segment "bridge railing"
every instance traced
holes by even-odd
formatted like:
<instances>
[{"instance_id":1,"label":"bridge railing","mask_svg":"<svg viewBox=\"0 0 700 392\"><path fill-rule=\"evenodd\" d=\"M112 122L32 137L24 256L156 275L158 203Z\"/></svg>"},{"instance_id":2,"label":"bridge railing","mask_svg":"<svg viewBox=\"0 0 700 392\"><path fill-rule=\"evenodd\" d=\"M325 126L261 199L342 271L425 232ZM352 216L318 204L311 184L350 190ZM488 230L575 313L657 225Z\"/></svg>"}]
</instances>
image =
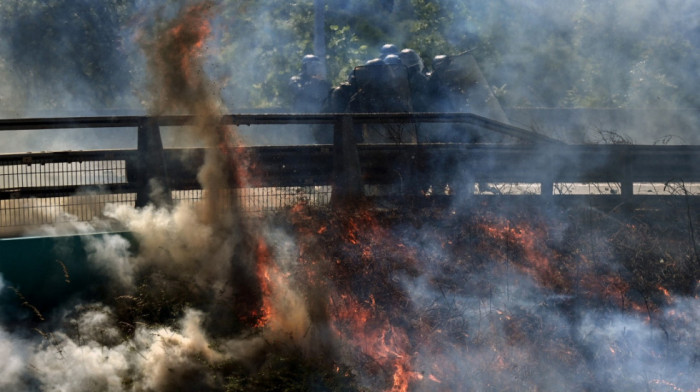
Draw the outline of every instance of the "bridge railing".
<instances>
[{"instance_id":1,"label":"bridge railing","mask_svg":"<svg viewBox=\"0 0 700 392\"><path fill-rule=\"evenodd\" d=\"M381 113L377 114L239 114L221 116L221 123L242 126L264 124L283 127L290 124L328 124L333 133L333 144L320 145L244 147L255 159L255 181L248 188L230 190L244 208L254 211L275 210L302 200L321 206L360 196L383 197L423 200L505 196L536 197L547 202L583 198L628 203L659 195L697 198L700 179L700 146L571 145L567 145L533 132L471 114L457 113L428 113L414 114ZM172 200L195 202L205 196L195 176L203 161L204 150L200 148L163 148L160 127L185 126L196 120L193 116L133 117L128 117L88 117L0 120L0 130L13 130L136 127L138 140L136 149L6 154L0 155L0 228L76 219L89 220L100 215L105 204L116 203L143 206L152 202L154 178ZM362 144L361 128L372 124L421 124L421 132L431 133L431 127L459 125L509 138L511 143L488 144L460 143L458 138L452 138L452 143L425 142L421 137L407 143Z\"/></svg>"}]
</instances>

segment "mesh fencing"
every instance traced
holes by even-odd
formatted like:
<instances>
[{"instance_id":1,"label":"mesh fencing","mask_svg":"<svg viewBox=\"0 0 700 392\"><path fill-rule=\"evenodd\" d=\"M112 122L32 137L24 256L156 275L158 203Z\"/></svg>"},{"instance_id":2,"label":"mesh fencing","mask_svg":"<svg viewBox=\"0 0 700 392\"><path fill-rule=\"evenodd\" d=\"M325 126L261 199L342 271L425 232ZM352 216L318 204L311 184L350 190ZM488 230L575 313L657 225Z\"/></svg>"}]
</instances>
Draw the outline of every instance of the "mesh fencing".
<instances>
[{"instance_id":1,"label":"mesh fencing","mask_svg":"<svg viewBox=\"0 0 700 392\"><path fill-rule=\"evenodd\" d=\"M127 183L126 174L126 164L124 160L87 161L79 162L50 162L34 163L27 158L25 163L18 160L5 161L0 167L0 189L5 190L19 188L48 187L75 186L99 185Z\"/></svg>"},{"instance_id":2,"label":"mesh fencing","mask_svg":"<svg viewBox=\"0 0 700 392\"><path fill-rule=\"evenodd\" d=\"M50 224L74 221L89 221L101 217L105 206L112 203L135 205L136 193L121 193L119 194L91 194L49 197L35 197L0 200L0 227L25 226Z\"/></svg>"},{"instance_id":3,"label":"mesh fencing","mask_svg":"<svg viewBox=\"0 0 700 392\"><path fill-rule=\"evenodd\" d=\"M231 199L231 203L223 204L230 206L240 206L244 211L258 213L271 212L290 207L299 203L304 203L311 206L320 207L329 206L331 197L332 187L328 185L323 186L281 187L270 187L242 188L225 191L224 196ZM175 202L197 203L207 198L206 192L200 189L193 190L178 190L172 191L172 197Z\"/></svg>"},{"instance_id":4,"label":"mesh fencing","mask_svg":"<svg viewBox=\"0 0 700 392\"><path fill-rule=\"evenodd\" d=\"M7 228L51 224L75 221L89 221L103 217L105 205L112 204L136 205L137 196L135 192L124 192L114 191L115 185L128 189L127 164L125 160L94 160L55 162L41 161L35 158L19 157L15 159L5 159L0 162L0 228ZM300 203L321 207L329 205L331 196L331 186L262 187L234 189L226 191L226 197L231 198L231 202L221 204L225 207L235 205L247 212L260 213L276 211ZM192 204L200 202L208 197L205 191L198 189L172 190L172 201Z\"/></svg>"}]
</instances>

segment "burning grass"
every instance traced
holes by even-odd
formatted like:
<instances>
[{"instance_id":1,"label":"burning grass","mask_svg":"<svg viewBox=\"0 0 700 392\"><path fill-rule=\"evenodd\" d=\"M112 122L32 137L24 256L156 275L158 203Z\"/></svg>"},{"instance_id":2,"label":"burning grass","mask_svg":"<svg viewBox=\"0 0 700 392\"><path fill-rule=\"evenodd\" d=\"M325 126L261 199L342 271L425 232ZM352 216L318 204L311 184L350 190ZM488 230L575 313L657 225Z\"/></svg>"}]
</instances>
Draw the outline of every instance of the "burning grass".
<instances>
[{"instance_id":1,"label":"burning grass","mask_svg":"<svg viewBox=\"0 0 700 392\"><path fill-rule=\"evenodd\" d=\"M276 217L275 224L286 227L297 245L294 264L271 280L269 271L258 273L262 297L271 297L282 279L302 298L310 320L302 335L268 341L256 363L219 368L225 376L227 390L375 390L406 391L433 390L551 390L565 385L574 390L611 390L625 384L657 390L695 390L694 378L687 373L697 370L698 337L688 333L687 322L697 317L697 310L680 315L673 305L675 300L697 302L698 260L685 232L652 214L625 218L587 209L549 213L534 209L505 213L496 208L482 208L477 213L457 214L449 209L420 210L407 214L394 211L377 211L363 205L351 211L316 210L301 204ZM663 370L658 378L643 373L649 369L630 367L637 361L667 361L687 344L693 353L677 372ZM289 309L278 309L262 298L257 319L241 325L239 331L257 335ZM263 251L264 268L273 268L274 250Z\"/></svg>"},{"instance_id":2,"label":"burning grass","mask_svg":"<svg viewBox=\"0 0 700 392\"><path fill-rule=\"evenodd\" d=\"M491 204L409 210L385 210L361 202L331 211L301 203L264 221L247 217L235 203L223 196L210 198L199 206L179 204L170 209L113 207L105 214L127 227L138 241L138 249L130 249L126 240L106 236L87 246L89 262L98 265L110 278L101 297L44 320L35 320L25 330L41 332L40 343L20 333L23 326L0 328L0 351L13 366L0 370L0 387L17 390L126 391L470 391L523 391L562 390L591 391L700 391L700 307L697 290L700 279L695 211L677 206L634 213L605 213L592 208L562 209ZM204 190L218 196L220 190L255 182L248 157L224 153L238 146L235 130L220 126L220 104L200 71L202 43L209 30L210 1L190 7L145 45L150 51L156 91L162 91L153 111L195 113L203 122L191 127L210 149L198 176Z\"/></svg>"},{"instance_id":3,"label":"burning grass","mask_svg":"<svg viewBox=\"0 0 700 392\"><path fill-rule=\"evenodd\" d=\"M629 346L626 336L610 337L609 350L602 350L590 337L597 334L598 322L603 330L625 317L639 322L635 325L667 334L667 311L675 296L697 298L698 260L687 232L678 229L676 220L654 214L625 218L587 209L557 212L529 209L509 213L493 206L464 215L450 210L427 210L404 214L363 209L330 214L295 208L290 213L302 246L301 264L323 260L327 261L320 282L328 300L325 307L347 363L353 363L364 384L375 390L549 390L566 385L575 390L616 390L622 379L634 385L651 385L651 381L626 366L629 360L668 360L654 348L629 348L623 355L614 346ZM693 390L698 386L679 373L683 390ZM675 344L670 337L663 345L667 351ZM687 342L697 351L698 343L696 338ZM613 371L608 365L620 366Z\"/></svg>"},{"instance_id":4,"label":"burning grass","mask_svg":"<svg viewBox=\"0 0 700 392\"><path fill-rule=\"evenodd\" d=\"M194 242L151 253L144 242L135 258L168 256L169 269L161 261L134 267L133 286L115 286L97 303L79 306L57 320L34 320L44 342L32 365L55 369L80 363L83 353L102 350L110 361L100 361L83 385L116 385L105 390L305 391L310 390L352 391L561 390L605 391L609 390L696 391L700 353L698 293L700 270L689 226L677 224L688 215L672 216L672 210L614 214L587 208L509 208L492 202L460 211L447 208L408 210L380 210L364 203L332 211L299 204L251 227L237 238L225 277L201 268L217 259L186 262L185 257L215 257L221 250L173 256L176 252L193 252ZM39 386L50 371L42 369L37 377Z\"/></svg>"}]
</instances>

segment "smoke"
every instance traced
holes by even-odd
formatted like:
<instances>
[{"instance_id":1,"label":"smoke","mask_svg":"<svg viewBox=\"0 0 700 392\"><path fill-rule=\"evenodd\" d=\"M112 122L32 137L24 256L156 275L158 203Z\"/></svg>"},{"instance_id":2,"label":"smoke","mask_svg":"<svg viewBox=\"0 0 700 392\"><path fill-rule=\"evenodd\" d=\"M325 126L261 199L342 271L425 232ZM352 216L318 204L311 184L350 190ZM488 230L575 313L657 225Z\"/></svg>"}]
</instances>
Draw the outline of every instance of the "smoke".
<instances>
[{"instance_id":1,"label":"smoke","mask_svg":"<svg viewBox=\"0 0 700 392\"><path fill-rule=\"evenodd\" d=\"M242 217L236 201L225 190L246 181L244 168L238 166L241 156L233 156L226 151L235 146L235 130L217 124L222 108L201 68L201 47L208 33L208 19L212 4L205 2L186 7L168 19L159 21L139 39L148 55L148 63L155 82L151 87L153 105L149 109L153 114L196 113L202 121L189 128L209 149L199 176L206 198L197 205L179 204L171 210L149 207L138 210L125 206L113 206L104 211L111 224L128 229L137 240L138 248L121 236L108 234L85 239L87 261L109 280L103 291L110 305L80 305L72 309L66 304L66 314L53 320L25 343L3 331L0 348L10 350L19 344L35 348L24 358L14 353L3 372L3 383L20 389L82 391L104 390L109 391L181 390L183 384L197 390L220 389L224 381L211 370L225 361L248 360L260 349L262 340L256 337L237 341L228 338L241 332L254 310L260 310L261 294L255 287L256 244L262 241ZM203 327L227 338L216 342L221 351L216 350ZM67 230L82 232L88 226L95 232L95 225L77 223ZM65 228L45 229L54 233Z\"/></svg>"},{"instance_id":2,"label":"smoke","mask_svg":"<svg viewBox=\"0 0 700 392\"><path fill-rule=\"evenodd\" d=\"M44 339L27 360L37 390L84 391L118 391L181 390L184 385L193 390L210 390L221 385L222 381L208 377L207 367L220 365L227 360L237 359L237 354L257 350L263 341L256 339L237 341L233 340L220 343L218 351L211 347L211 340L202 329L202 313L189 309L176 326L170 327L138 327L130 340L124 341L111 310L98 304L77 308L73 317L67 317L66 332L56 332L44 335Z\"/></svg>"},{"instance_id":3,"label":"smoke","mask_svg":"<svg viewBox=\"0 0 700 392\"><path fill-rule=\"evenodd\" d=\"M88 236L84 245L89 262L94 265L107 276L111 277L113 284L117 284L119 288L133 288L134 282L134 265L128 260L132 256L131 243L120 235L116 234L113 235L105 234L98 238Z\"/></svg>"},{"instance_id":4,"label":"smoke","mask_svg":"<svg viewBox=\"0 0 700 392\"><path fill-rule=\"evenodd\" d=\"M526 252L510 260L508 255L487 253L486 265L480 264L481 251L488 241L481 237L468 255L451 254L451 247L460 248L449 238L435 238L442 246L430 246L431 233L415 233L430 256L418 277L402 276L404 291L410 295L414 311L429 318L416 341L415 372L434 376L433 381L416 382L414 390L454 389L481 390L491 389L502 390L618 390L628 388L658 390L694 390L698 387L697 372L697 337L698 297L678 295L656 312L653 304L637 312L624 309L625 303L611 307L604 304L617 295L627 296L622 286L619 293L602 293L609 270L624 276L627 267L619 264L610 249L594 250L600 259L598 266L584 263L568 264L561 256L545 255L546 259L572 267L551 267L571 276L542 273L542 266L532 271L523 260L534 260L536 255Z\"/></svg>"},{"instance_id":5,"label":"smoke","mask_svg":"<svg viewBox=\"0 0 700 392\"><path fill-rule=\"evenodd\" d=\"M413 390L601 390L670 388L696 389L700 313L696 296L679 296L656 311L626 308L642 302L623 293L624 284L615 279L631 271L617 261L605 238L615 237L609 230L587 243L575 227L561 227L550 237L533 243L548 245L545 250L512 240L537 232L486 222L466 233L458 232L462 216L455 216L438 227L421 227L418 217L411 227L370 228L371 219L359 217L295 217L294 231L280 228L275 222L255 221L241 214L238 201L225 190L248 182L245 157L237 156L238 130L218 124L227 98L208 77L207 36L222 26L215 2L185 3L159 9L158 18L142 27L138 42L147 53L145 63L151 76L147 109L152 114L195 113L203 120L185 129L209 149L198 176L206 197L197 204L180 203L168 208L110 205L104 213L113 226L127 229L137 241L111 234L95 236L84 242L89 264L109 278L104 302L64 306L63 313L28 334L19 327L0 329L1 387L26 390L107 391L192 390L224 390L224 374L248 375L271 369L268 355L299 350L325 368L347 361L365 384L379 388L398 371L411 369ZM536 79L560 88L574 78L575 71L561 69L549 76L526 51L552 37L533 30L533 24L522 23L517 31L504 31L510 46L505 59L488 71L497 80L518 77L522 85L513 92L523 102L547 104L561 98L538 92L529 83ZM471 35L488 26L498 26L499 7L510 6L513 17L536 16L547 32L566 36L575 6L508 1L478 9L485 17L466 26ZM256 35L276 32L267 10L252 5L246 17L259 21L252 33L235 41L239 47L254 47ZM643 20L659 10L649 4L628 10L623 1L615 10ZM261 71L244 60L239 84ZM564 240L579 239L570 255L557 253ZM76 224L71 230L91 233L100 222ZM125 79L98 74L99 78L114 88ZM596 263L577 256L595 245ZM520 46L515 37L531 37L536 33L530 46ZM635 33L635 23L621 23L624 33ZM610 88L624 92L628 86L612 84ZM47 234L63 233L63 228L49 228ZM252 52L259 55L270 47L263 45ZM138 10L150 9L148 2L138 3ZM14 61L32 63L19 53ZM483 257L490 244L497 253ZM553 261L568 262L560 270ZM248 90L245 99L256 96Z\"/></svg>"},{"instance_id":6,"label":"smoke","mask_svg":"<svg viewBox=\"0 0 700 392\"><path fill-rule=\"evenodd\" d=\"M682 389L691 390L697 386L697 379L692 368L696 368L698 343L695 324L698 320L698 299L678 298L678 304L665 309L661 315L650 323L643 317L633 317L617 314L599 314L592 312L585 314L577 331L581 343L587 345L592 355L597 359L595 371L598 378L604 380L611 386L625 385L640 388L656 385L660 388L664 388L664 383L671 380ZM682 321L677 318L682 314Z\"/></svg>"},{"instance_id":7,"label":"smoke","mask_svg":"<svg viewBox=\"0 0 700 392\"><path fill-rule=\"evenodd\" d=\"M465 28L477 29L480 37L491 37L489 41L481 41L475 55L492 86L497 90L503 107L645 109L614 115L602 111L538 112L521 111L510 113L514 123L573 141L592 141L597 130L608 130L624 135L637 144L654 144L670 133L682 139L673 142L695 144L697 140L693 134L684 130L698 125L698 111L671 110L698 108L698 95L687 88L697 84L697 74L700 18L692 1L679 0L666 2L644 1L620 1L608 3L538 1L534 2L503 1L469 5L473 23L455 24L455 36L462 34Z\"/></svg>"},{"instance_id":8,"label":"smoke","mask_svg":"<svg viewBox=\"0 0 700 392\"><path fill-rule=\"evenodd\" d=\"M123 223L128 231L134 234L138 241L138 254L133 255L129 249L130 244L119 235L105 236L94 243L88 243L88 249L92 261L112 270L109 276L118 276L120 281L125 284L125 288L130 288L135 278L134 274L140 269L154 269L166 271L173 271L184 276L190 276L198 287L219 290L227 281L229 275L230 261L234 254L236 241L240 241L240 234L233 232L217 232L216 227L203 222L195 207L183 203L178 205L171 211L150 206L138 211L125 205L113 205L107 209L106 216Z\"/></svg>"},{"instance_id":9,"label":"smoke","mask_svg":"<svg viewBox=\"0 0 700 392\"><path fill-rule=\"evenodd\" d=\"M10 91L2 97L5 110L10 110L20 115L38 113L53 115L111 109L121 109L133 102L129 60L132 51L122 34L132 2L119 0L98 2L82 1L58 1L35 3L16 1L4 2L0 10L3 23L2 33L5 38L2 50L5 69L4 79L10 81Z\"/></svg>"},{"instance_id":10,"label":"smoke","mask_svg":"<svg viewBox=\"0 0 700 392\"><path fill-rule=\"evenodd\" d=\"M673 90L682 92L685 88L672 82L665 86L659 83L659 79L645 78L634 73L641 63L647 66L650 73L669 80L691 76L689 66L698 60L696 56L683 53L678 57L667 57L669 47L680 49L687 45L698 46L698 40L690 35L698 26L697 13L693 11L692 2L683 0L670 2L632 1L593 4L585 2L517 2L505 1L481 7L475 5L471 8L481 29L504 29L493 45L505 45L500 52L504 55L495 69L485 64L486 71L493 77L506 79L516 98L537 106L551 107L564 105L567 93L576 96L577 89L591 94L590 99L596 99L595 106L612 107L628 106L633 107L683 107L692 106L692 102L670 102ZM498 21L508 17L508 23L504 24ZM557 56L559 61L553 62L553 56Z\"/></svg>"},{"instance_id":11,"label":"smoke","mask_svg":"<svg viewBox=\"0 0 700 392\"><path fill-rule=\"evenodd\" d=\"M0 388L4 389L19 385L21 378L25 371L25 359L27 355L25 342L18 338L13 336L5 330L4 326L0 324L0 353L3 359L3 364L0 368ZM2 274L0 274L0 294L6 289L4 280Z\"/></svg>"},{"instance_id":12,"label":"smoke","mask_svg":"<svg viewBox=\"0 0 700 392\"><path fill-rule=\"evenodd\" d=\"M0 388L10 388L17 385L25 369L25 345L20 341L10 335L2 328L0 328L0 354L3 358L3 364L0 368Z\"/></svg>"},{"instance_id":13,"label":"smoke","mask_svg":"<svg viewBox=\"0 0 700 392\"><path fill-rule=\"evenodd\" d=\"M637 143L650 144L666 136L666 130L673 130L678 143L695 143L695 136L684 130L699 123L696 109L698 105L696 92L700 19L694 3L689 0L655 1L619 1L607 3L503 0L495 2L443 1L427 6L396 0L377 8L361 2L328 2L329 79L344 82L351 67L376 56L379 46L387 41L417 50L430 67L434 56L470 50L503 107L667 109L666 113L639 111L619 119L596 112L578 112L579 118L550 112L545 115L523 110L508 112L512 122L576 141L590 141L590 133L602 129L619 132ZM149 71L154 65L143 52L145 38L193 2L179 1L157 4L149 1L106 0L98 2L55 1L39 4L16 1L5 2L0 9L5 39L0 47L0 97L6 117L126 114L144 114L155 107L153 89L183 87L175 81L165 85ZM196 71L209 74L208 93L217 95L223 111L284 110L289 107L288 70L297 70L302 56L312 50L308 26L312 25L313 2L299 2L281 7L273 1L239 4L221 1L205 3L211 37L200 49L202 57ZM15 133L3 146L14 151L74 149L134 145L133 136L121 131L104 133L82 130L79 135L53 132L24 138L25 133ZM312 143L309 132L268 136L268 127L243 128L250 142L270 144ZM433 17L419 26L414 18Z\"/></svg>"},{"instance_id":14,"label":"smoke","mask_svg":"<svg viewBox=\"0 0 700 392\"><path fill-rule=\"evenodd\" d=\"M2 83L0 90L0 117L4 118L115 115L134 115L144 113L138 94L137 76L140 72L138 49L130 40L128 28L133 2L129 0L28 2L11 0L0 4L1 31L3 38L0 48L0 79ZM0 153L117 148L132 148L136 145L134 129L82 129L68 130L0 132Z\"/></svg>"},{"instance_id":15,"label":"smoke","mask_svg":"<svg viewBox=\"0 0 700 392\"><path fill-rule=\"evenodd\" d=\"M305 346L308 352L317 342L308 341L309 323L305 300L290 277L298 250L285 231L269 230L256 246L267 243L272 247L263 253L269 268L264 277L269 278L268 303L259 303L254 294L257 278L246 264L251 254L261 255L260 251L248 253L240 240L245 234L228 231L225 236L214 231L216 224L204 225L194 206L179 203L172 211L150 207L139 210L124 206L114 206L105 214L129 230L138 241L138 248L117 233L85 237L84 243L88 264L108 280L103 292L110 305L86 302L73 307L69 303L47 324L41 324L26 338L19 338L20 327L13 335L0 329L0 353L8 352L2 370L2 386L27 390L114 391L182 390L183 386L197 390L223 390L225 381L218 373L221 366L253 366L268 345L281 343ZM245 336L243 327L253 327L242 319L265 305L267 313L264 333Z\"/></svg>"}]
</instances>

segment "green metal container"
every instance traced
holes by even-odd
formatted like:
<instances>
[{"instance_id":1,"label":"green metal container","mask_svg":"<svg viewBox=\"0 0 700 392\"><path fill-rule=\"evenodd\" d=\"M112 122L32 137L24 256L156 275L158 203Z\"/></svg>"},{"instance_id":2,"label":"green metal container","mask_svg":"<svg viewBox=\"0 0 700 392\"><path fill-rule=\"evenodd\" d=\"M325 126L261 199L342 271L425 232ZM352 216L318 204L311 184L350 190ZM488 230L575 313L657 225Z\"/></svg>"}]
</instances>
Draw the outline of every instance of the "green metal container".
<instances>
[{"instance_id":1,"label":"green metal container","mask_svg":"<svg viewBox=\"0 0 700 392\"><path fill-rule=\"evenodd\" d=\"M133 249L136 245L133 235L127 232L119 233L100 233L77 235L37 237L0 238L0 298L0 320L13 321L36 319L40 320L42 316L46 317L62 305L69 305L78 301L99 299L104 292L107 276L104 268L89 262L86 247L87 242L108 235L120 235L130 242Z\"/></svg>"}]
</instances>

